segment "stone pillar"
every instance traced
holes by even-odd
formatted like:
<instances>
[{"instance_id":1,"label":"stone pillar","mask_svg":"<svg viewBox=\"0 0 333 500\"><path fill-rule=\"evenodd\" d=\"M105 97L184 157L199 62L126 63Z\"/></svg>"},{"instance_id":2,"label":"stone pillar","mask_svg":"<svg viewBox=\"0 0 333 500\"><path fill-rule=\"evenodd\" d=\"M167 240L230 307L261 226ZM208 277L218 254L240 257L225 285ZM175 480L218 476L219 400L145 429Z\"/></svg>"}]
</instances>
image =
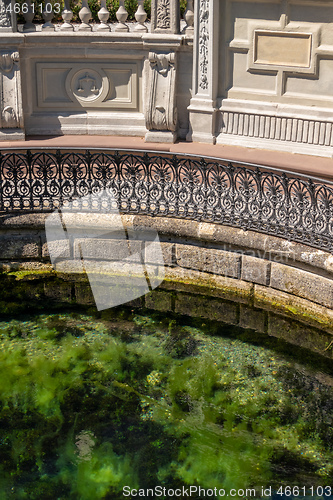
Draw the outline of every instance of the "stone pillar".
<instances>
[{"instance_id":1,"label":"stone pillar","mask_svg":"<svg viewBox=\"0 0 333 500\"><path fill-rule=\"evenodd\" d=\"M0 0L0 34L6 32L16 32L17 30L16 13L15 15L14 10L15 0ZM11 5L11 12L8 12L7 9Z\"/></svg>"},{"instance_id":2,"label":"stone pillar","mask_svg":"<svg viewBox=\"0 0 333 500\"><path fill-rule=\"evenodd\" d=\"M20 71L19 66L19 53L16 51L1 50L0 53L0 140L25 140L23 128L23 116Z\"/></svg>"},{"instance_id":3,"label":"stone pillar","mask_svg":"<svg viewBox=\"0 0 333 500\"><path fill-rule=\"evenodd\" d=\"M152 0L151 5L151 33L160 33L179 34L180 30L180 4L179 0Z\"/></svg>"},{"instance_id":4,"label":"stone pillar","mask_svg":"<svg viewBox=\"0 0 333 500\"><path fill-rule=\"evenodd\" d=\"M177 135L176 130L177 122L177 118L175 100L176 56L176 52L162 53L158 54L154 52L149 52L149 65L148 94L146 110L146 127L148 130L144 139L148 142L175 142Z\"/></svg>"},{"instance_id":5,"label":"stone pillar","mask_svg":"<svg viewBox=\"0 0 333 500\"><path fill-rule=\"evenodd\" d=\"M219 0L196 0L195 5L194 51L193 64L193 72L192 97L188 108L189 112L189 131L187 135L187 141L194 141L211 143L215 144L216 140L216 128L215 124L217 111L216 105L218 77L219 23Z\"/></svg>"}]
</instances>

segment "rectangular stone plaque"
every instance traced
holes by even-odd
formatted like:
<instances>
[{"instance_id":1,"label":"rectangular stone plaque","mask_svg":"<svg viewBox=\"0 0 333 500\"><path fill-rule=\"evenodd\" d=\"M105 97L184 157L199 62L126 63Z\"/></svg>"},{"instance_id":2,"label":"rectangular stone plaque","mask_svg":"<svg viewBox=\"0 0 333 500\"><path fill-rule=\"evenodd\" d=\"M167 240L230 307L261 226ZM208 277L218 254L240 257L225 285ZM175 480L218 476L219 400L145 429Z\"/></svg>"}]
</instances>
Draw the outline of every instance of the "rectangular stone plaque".
<instances>
[{"instance_id":1,"label":"rectangular stone plaque","mask_svg":"<svg viewBox=\"0 0 333 500\"><path fill-rule=\"evenodd\" d=\"M254 62L258 64L264 64L278 66L299 67L310 68L311 56L311 49L312 35L307 33L274 32L264 31L255 31L255 41Z\"/></svg>"},{"instance_id":2,"label":"rectangular stone plaque","mask_svg":"<svg viewBox=\"0 0 333 500\"><path fill-rule=\"evenodd\" d=\"M139 94L139 63L131 61L121 62L117 61L107 62L102 61L97 63L84 60L79 62L36 62L37 110L41 108L52 111L56 109L66 112L87 109L105 109L138 111Z\"/></svg>"}]
</instances>

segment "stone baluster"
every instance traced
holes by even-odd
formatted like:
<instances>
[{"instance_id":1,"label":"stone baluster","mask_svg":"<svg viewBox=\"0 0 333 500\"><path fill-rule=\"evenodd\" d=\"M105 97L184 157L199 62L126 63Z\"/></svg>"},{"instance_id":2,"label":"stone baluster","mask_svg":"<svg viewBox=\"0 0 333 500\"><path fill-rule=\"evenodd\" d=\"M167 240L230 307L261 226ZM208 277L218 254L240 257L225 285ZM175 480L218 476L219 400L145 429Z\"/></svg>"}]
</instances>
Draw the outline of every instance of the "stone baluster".
<instances>
[{"instance_id":1,"label":"stone baluster","mask_svg":"<svg viewBox=\"0 0 333 500\"><path fill-rule=\"evenodd\" d=\"M51 22L54 16L52 3L50 1L46 1L43 13L42 12L45 23L42 26L42 30L51 31L55 31L55 26Z\"/></svg>"},{"instance_id":2,"label":"stone baluster","mask_svg":"<svg viewBox=\"0 0 333 500\"><path fill-rule=\"evenodd\" d=\"M92 18L92 14L91 11L88 6L88 1L86 0L82 0L82 7L80 11L79 12L79 16L81 21L81 25L79 26L78 31L92 31L92 27L89 23L90 19Z\"/></svg>"},{"instance_id":3,"label":"stone baluster","mask_svg":"<svg viewBox=\"0 0 333 500\"><path fill-rule=\"evenodd\" d=\"M35 14L34 12L34 8L31 3L31 0L28 0L25 2L27 5L26 13L24 10L23 14L26 21L23 27L23 31L26 32L32 32L36 31L36 27L32 22L34 18Z\"/></svg>"},{"instance_id":4,"label":"stone baluster","mask_svg":"<svg viewBox=\"0 0 333 500\"><path fill-rule=\"evenodd\" d=\"M129 28L125 22L126 22L128 15L128 14L124 6L124 0L119 0L119 8L117 12L116 11L116 15L118 22L118 23L115 28L116 33L117 32L128 32Z\"/></svg>"},{"instance_id":5,"label":"stone baluster","mask_svg":"<svg viewBox=\"0 0 333 500\"><path fill-rule=\"evenodd\" d=\"M144 23L145 22L147 17L147 13L145 11L143 6L144 0L138 0L138 8L135 14L135 18L138 24L135 26L134 31L141 32L147 32L148 30Z\"/></svg>"},{"instance_id":6,"label":"stone baluster","mask_svg":"<svg viewBox=\"0 0 333 500\"><path fill-rule=\"evenodd\" d=\"M106 0L101 0L101 7L99 11L98 12L98 17L100 21L100 25L97 28L98 31L111 31L111 29L107 22L109 18L109 12L106 7Z\"/></svg>"},{"instance_id":7,"label":"stone baluster","mask_svg":"<svg viewBox=\"0 0 333 500\"><path fill-rule=\"evenodd\" d=\"M193 36L194 34L194 0L187 0L187 4L186 9L184 14L184 18L186 22L185 33L188 35Z\"/></svg>"},{"instance_id":8,"label":"stone baluster","mask_svg":"<svg viewBox=\"0 0 333 500\"><path fill-rule=\"evenodd\" d=\"M64 5L64 9L61 14L64 21L60 28L61 31L74 31L74 26L69 22L71 21L73 17L73 13L71 9L70 10L70 5L69 0L65 0Z\"/></svg>"}]
</instances>

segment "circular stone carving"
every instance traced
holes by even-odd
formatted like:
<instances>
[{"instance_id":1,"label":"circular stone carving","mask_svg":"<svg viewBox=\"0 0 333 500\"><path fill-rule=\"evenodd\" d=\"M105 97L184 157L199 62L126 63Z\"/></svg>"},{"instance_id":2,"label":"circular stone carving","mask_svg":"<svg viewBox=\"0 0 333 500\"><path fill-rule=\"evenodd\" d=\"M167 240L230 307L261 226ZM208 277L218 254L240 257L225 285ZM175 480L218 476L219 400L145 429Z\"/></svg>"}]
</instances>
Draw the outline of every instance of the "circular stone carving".
<instances>
[{"instance_id":1,"label":"circular stone carving","mask_svg":"<svg viewBox=\"0 0 333 500\"><path fill-rule=\"evenodd\" d=\"M66 80L66 89L68 94L73 101L78 101L82 104L89 105L90 104L97 104L98 100L100 103L107 96L109 88L109 84L107 76L103 73L89 67L86 67L78 70L74 68L69 73Z\"/></svg>"}]
</instances>

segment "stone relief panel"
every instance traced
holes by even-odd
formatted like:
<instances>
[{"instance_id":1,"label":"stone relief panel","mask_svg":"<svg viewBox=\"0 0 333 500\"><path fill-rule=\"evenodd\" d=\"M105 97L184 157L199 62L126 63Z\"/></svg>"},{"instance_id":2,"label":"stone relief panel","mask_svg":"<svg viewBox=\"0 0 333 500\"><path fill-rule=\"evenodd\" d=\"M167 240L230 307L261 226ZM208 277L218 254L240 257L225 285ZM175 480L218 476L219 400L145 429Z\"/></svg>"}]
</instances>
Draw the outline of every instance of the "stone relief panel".
<instances>
[{"instance_id":1,"label":"stone relief panel","mask_svg":"<svg viewBox=\"0 0 333 500\"><path fill-rule=\"evenodd\" d=\"M17 51L7 52L4 51L0 53L0 129L19 129L23 128L23 118L21 92L21 85L19 65L19 55Z\"/></svg>"},{"instance_id":2,"label":"stone relief panel","mask_svg":"<svg viewBox=\"0 0 333 500\"><path fill-rule=\"evenodd\" d=\"M80 109L123 109L135 111L139 111L139 81L140 63L134 62L88 63L84 62L72 63L66 62L60 63L36 62L37 99L35 105L35 110L60 109L62 105L66 111L76 111Z\"/></svg>"},{"instance_id":3,"label":"stone relief panel","mask_svg":"<svg viewBox=\"0 0 333 500\"><path fill-rule=\"evenodd\" d=\"M170 0L161 0L158 2L157 9L157 18L156 27L162 29L169 29L170 27Z\"/></svg>"},{"instance_id":4,"label":"stone relief panel","mask_svg":"<svg viewBox=\"0 0 333 500\"><path fill-rule=\"evenodd\" d=\"M199 61L200 75L198 85L199 91L206 91L208 88L208 69L209 59L208 55L209 49L208 50L209 38L209 0L200 0L199 17Z\"/></svg>"},{"instance_id":5,"label":"stone relief panel","mask_svg":"<svg viewBox=\"0 0 333 500\"><path fill-rule=\"evenodd\" d=\"M15 2L12 0L0 0L0 32L12 32L17 31L16 19L16 15L14 13L14 8Z\"/></svg>"},{"instance_id":6,"label":"stone relief panel","mask_svg":"<svg viewBox=\"0 0 333 500\"><path fill-rule=\"evenodd\" d=\"M176 131L177 119L175 97L176 58L175 52L158 54L154 52L149 52L149 79L148 96L146 112L146 128L151 131L167 131L173 133Z\"/></svg>"},{"instance_id":7,"label":"stone relief panel","mask_svg":"<svg viewBox=\"0 0 333 500\"><path fill-rule=\"evenodd\" d=\"M0 0L0 28L10 28L12 27L11 16L10 12L7 10L11 3L10 1L6 0Z\"/></svg>"},{"instance_id":8,"label":"stone relief panel","mask_svg":"<svg viewBox=\"0 0 333 500\"><path fill-rule=\"evenodd\" d=\"M151 32L170 33L179 34L180 30L180 5L179 0L151 0Z\"/></svg>"},{"instance_id":9,"label":"stone relief panel","mask_svg":"<svg viewBox=\"0 0 333 500\"><path fill-rule=\"evenodd\" d=\"M94 69L90 68L88 69L72 69L67 76L65 85L67 93L73 102L78 102L83 106L96 105L104 101L109 89L110 81L104 71L99 68Z\"/></svg>"}]
</instances>

